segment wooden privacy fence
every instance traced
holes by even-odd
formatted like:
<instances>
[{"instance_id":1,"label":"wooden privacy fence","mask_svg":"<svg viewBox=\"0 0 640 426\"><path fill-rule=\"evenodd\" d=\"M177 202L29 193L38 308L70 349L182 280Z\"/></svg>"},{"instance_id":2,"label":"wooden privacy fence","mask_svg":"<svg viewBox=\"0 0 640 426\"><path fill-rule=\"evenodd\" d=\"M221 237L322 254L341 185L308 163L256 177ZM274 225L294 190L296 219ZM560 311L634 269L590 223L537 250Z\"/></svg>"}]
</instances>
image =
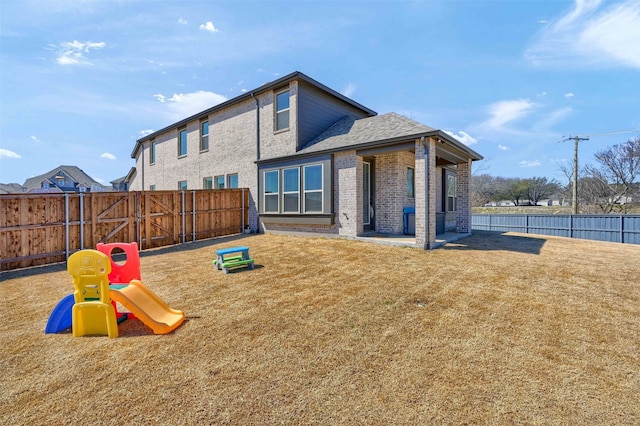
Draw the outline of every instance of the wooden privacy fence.
<instances>
[{"instance_id":1,"label":"wooden privacy fence","mask_svg":"<svg viewBox=\"0 0 640 426\"><path fill-rule=\"evenodd\" d=\"M141 250L240 233L248 226L249 189L235 189L211 190L82 193L60 194L10 194L0 195L0 271L66 261L69 255L78 250L96 247L97 242L137 242Z\"/></svg>"}]
</instances>

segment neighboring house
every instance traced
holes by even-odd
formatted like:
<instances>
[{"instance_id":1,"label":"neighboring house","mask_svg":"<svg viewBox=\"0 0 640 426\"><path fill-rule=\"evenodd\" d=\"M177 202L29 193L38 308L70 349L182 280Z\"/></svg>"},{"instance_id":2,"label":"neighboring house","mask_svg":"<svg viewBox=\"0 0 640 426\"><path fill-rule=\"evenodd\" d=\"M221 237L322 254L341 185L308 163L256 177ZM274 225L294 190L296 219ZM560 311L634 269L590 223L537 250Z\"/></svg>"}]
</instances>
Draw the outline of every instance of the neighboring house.
<instances>
[{"instance_id":1,"label":"neighboring house","mask_svg":"<svg viewBox=\"0 0 640 426\"><path fill-rule=\"evenodd\" d=\"M248 187L250 192L250 228L261 231L289 231L326 233L354 237L373 231L390 234L402 234L405 229L405 208L413 208L416 246L434 248L437 234L450 230L465 234L471 233L471 211L470 182L472 161L483 159L480 155L443 131L429 127L395 113L381 115L299 72L295 72L138 139L132 153L136 163L135 172L129 175L129 190L161 190Z\"/></svg>"},{"instance_id":2,"label":"neighboring house","mask_svg":"<svg viewBox=\"0 0 640 426\"><path fill-rule=\"evenodd\" d=\"M112 191L128 191L129 189L129 180L131 175L135 173L135 168L132 167L126 176L116 179L110 182L112 185Z\"/></svg>"},{"instance_id":3,"label":"neighboring house","mask_svg":"<svg viewBox=\"0 0 640 426\"><path fill-rule=\"evenodd\" d=\"M24 192L31 193L54 193L77 192L102 192L107 191L107 188L96 181L79 168L75 166L68 166L62 165L44 174L27 179L24 184Z\"/></svg>"},{"instance_id":4,"label":"neighboring house","mask_svg":"<svg viewBox=\"0 0 640 426\"><path fill-rule=\"evenodd\" d=\"M13 183L5 184L0 183L0 194L1 194L24 193L24 189L23 186L17 183Z\"/></svg>"}]
</instances>

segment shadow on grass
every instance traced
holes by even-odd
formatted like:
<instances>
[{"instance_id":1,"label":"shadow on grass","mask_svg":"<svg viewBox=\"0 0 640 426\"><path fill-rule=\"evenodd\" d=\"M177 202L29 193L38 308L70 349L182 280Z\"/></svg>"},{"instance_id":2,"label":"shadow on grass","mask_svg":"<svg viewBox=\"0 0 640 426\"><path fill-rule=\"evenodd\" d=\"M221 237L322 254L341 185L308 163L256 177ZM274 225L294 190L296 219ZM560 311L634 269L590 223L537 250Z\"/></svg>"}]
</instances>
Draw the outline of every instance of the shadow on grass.
<instances>
[{"instance_id":1,"label":"shadow on grass","mask_svg":"<svg viewBox=\"0 0 640 426\"><path fill-rule=\"evenodd\" d=\"M204 247L211 246L250 239L255 234L238 234L236 235L219 237L180 244L145 250L139 252L140 257L153 256L199 249ZM27 277L56 272L66 271L67 267L66 261L54 264L38 266L34 266L26 268L7 271L0 271L0 282L16 278ZM114 254L113 259L117 261L126 259L124 255ZM211 260L215 259L215 253L212 249Z\"/></svg>"},{"instance_id":2,"label":"shadow on grass","mask_svg":"<svg viewBox=\"0 0 640 426\"><path fill-rule=\"evenodd\" d=\"M471 237L462 239L445 245L439 250L467 250L490 251L508 251L531 254L539 254L546 241L544 236L533 237L517 235L507 235L503 232L491 231L474 231Z\"/></svg>"}]
</instances>

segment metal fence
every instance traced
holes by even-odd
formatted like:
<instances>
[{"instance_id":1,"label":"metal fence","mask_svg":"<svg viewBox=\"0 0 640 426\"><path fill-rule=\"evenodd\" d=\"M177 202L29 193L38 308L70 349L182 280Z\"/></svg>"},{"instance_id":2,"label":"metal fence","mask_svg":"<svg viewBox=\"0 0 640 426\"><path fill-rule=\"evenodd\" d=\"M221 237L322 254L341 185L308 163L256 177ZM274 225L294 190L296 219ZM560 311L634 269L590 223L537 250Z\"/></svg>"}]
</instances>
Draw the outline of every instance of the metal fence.
<instances>
[{"instance_id":1,"label":"metal fence","mask_svg":"<svg viewBox=\"0 0 640 426\"><path fill-rule=\"evenodd\" d=\"M640 244L640 215L589 215L585 214L575 215L516 214L474 214L472 218L472 230L480 230L528 233L613 242L633 244Z\"/></svg>"}]
</instances>

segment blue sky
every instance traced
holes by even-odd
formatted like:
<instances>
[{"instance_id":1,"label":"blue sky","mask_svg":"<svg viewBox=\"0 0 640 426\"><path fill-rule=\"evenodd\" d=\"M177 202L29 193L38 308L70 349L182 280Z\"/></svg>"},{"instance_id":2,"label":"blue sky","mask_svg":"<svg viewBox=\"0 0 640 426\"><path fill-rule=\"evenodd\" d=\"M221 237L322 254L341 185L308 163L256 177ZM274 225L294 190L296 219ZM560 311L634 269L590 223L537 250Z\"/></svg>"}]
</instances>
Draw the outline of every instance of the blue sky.
<instances>
[{"instance_id":1,"label":"blue sky","mask_svg":"<svg viewBox=\"0 0 640 426\"><path fill-rule=\"evenodd\" d=\"M427 1L272 1L4 0L0 6L0 183L23 183L27 178L47 172L61 164L76 165L103 184L125 175L134 164L130 156L137 138L294 71L300 71L380 113L393 111L453 134L486 158L474 167L481 173L510 177L544 176L564 180L559 165L572 161L573 142L558 143L571 134L591 137L580 145L580 165L592 160L595 151L640 135L640 1L559 0Z\"/></svg>"}]
</instances>

